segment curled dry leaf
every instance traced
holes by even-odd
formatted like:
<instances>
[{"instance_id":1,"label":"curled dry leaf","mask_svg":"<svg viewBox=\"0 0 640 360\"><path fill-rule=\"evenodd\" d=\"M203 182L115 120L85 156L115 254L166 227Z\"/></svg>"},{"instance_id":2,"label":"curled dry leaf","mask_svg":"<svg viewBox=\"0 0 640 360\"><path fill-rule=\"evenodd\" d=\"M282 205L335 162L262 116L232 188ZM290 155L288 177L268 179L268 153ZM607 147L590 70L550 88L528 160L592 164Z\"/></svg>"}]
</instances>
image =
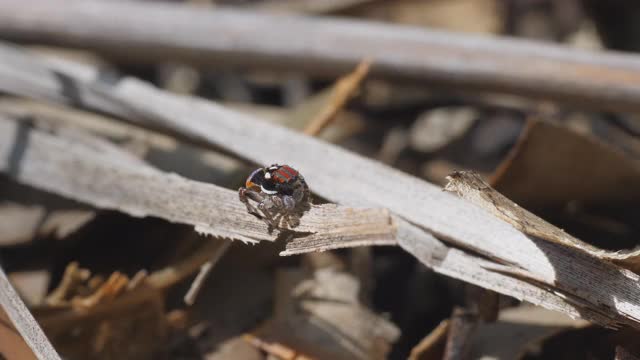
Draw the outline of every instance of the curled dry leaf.
<instances>
[{"instance_id":1,"label":"curled dry leaf","mask_svg":"<svg viewBox=\"0 0 640 360\"><path fill-rule=\"evenodd\" d=\"M640 164L614 148L592 137L578 133L567 128L547 121L531 119L516 146L505 161L500 165L491 181L491 185L514 202L531 209L560 208L570 201L578 201L590 204L622 204L640 201Z\"/></svg>"}]
</instances>

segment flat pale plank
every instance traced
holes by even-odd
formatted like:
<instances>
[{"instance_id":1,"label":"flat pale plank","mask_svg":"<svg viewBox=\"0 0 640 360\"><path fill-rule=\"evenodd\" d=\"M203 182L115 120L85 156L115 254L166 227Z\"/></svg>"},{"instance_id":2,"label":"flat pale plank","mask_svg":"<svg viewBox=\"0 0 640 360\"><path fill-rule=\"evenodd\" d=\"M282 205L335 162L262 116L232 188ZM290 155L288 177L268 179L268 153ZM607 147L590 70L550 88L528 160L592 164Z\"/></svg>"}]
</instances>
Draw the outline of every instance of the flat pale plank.
<instances>
[{"instance_id":1,"label":"flat pale plank","mask_svg":"<svg viewBox=\"0 0 640 360\"><path fill-rule=\"evenodd\" d=\"M266 224L247 213L246 207L239 201L237 192L210 184L192 181L174 174L167 174L146 165L133 156L106 142L82 133L60 131L56 134L50 134L30 127L23 122L0 118L0 171L23 183L98 207L118 210L134 216L155 216L174 222L192 225L198 232L245 242L272 241L279 235L276 230L273 235L268 233ZM364 236L387 243L395 239L395 227L388 212L384 209L354 209L328 204L314 207L301 218L301 224L292 233L282 234L286 237L308 238L312 241L321 241L328 238L337 241L357 240Z\"/></svg>"},{"instance_id":2,"label":"flat pale plank","mask_svg":"<svg viewBox=\"0 0 640 360\"><path fill-rule=\"evenodd\" d=\"M77 71L76 66L62 66L58 63L54 72L37 59L2 46L0 60L0 88L12 93L80 105L122 116L145 126L165 129L186 139L223 148L242 157L263 164L277 162L288 163L301 171L314 191L330 200L352 206L379 206L388 208L398 216L398 242L407 249L417 249L407 245L411 236L433 251L433 235L416 228L412 223L462 248L483 254L521 269L532 279L540 279L544 285L535 292L528 288L514 288L498 281L506 277L496 277L495 271L472 272L470 267L458 269L452 264L440 271L487 288L572 314L576 312L592 320L599 313L601 320L608 318L637 325L640 318L640 289L636 286L637 276L609 264L580 256L569 257L559 249L550 247L529 237L478 207L443 191L438 187L332 145L255 119L207 101L173 95L131 78L122 79L115 85L101 84L91 77L91 71ZM570 310L566 304L559 306L557 299L547 293L549 284L553 284L553 290L565 297L583 299L577 303L587 311Z\"/></svg>"},{"instance_id":3,"label":"flat pale plank","mask_svg":"<svg viewBox=\"0 0 640 360\"><path fill-rule=\"evenodd\" d=\"M593 52L552 44L505 38L494 38L429 30L422 28L343 19L275 15L218 8L210 10L180 4L112 1L65 1L65 7L54 1L38 0L0 1L0 34L6 38L68 45L97 50L124 58L155 63L159 59L186 61L208 65L277 67L282 69L338 75L351 70L362 58L372 58L374 65L372 71L374 75L448 85L456 89L505 92L543 97L556 101L576 102L586 106L620 111L640 109L640 61L638 56L616 52Z\"/></svg>"}]
</instances>

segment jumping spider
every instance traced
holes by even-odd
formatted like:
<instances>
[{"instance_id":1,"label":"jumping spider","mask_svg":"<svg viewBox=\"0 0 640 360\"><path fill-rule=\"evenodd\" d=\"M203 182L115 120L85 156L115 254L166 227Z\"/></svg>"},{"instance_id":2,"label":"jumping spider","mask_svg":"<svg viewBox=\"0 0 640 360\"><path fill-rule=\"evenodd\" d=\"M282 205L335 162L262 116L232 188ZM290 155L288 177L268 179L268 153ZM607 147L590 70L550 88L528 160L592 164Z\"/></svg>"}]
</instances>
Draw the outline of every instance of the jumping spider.
<instances>
[{"instance_id":1,"label":"jumping spider","mask_svg":"<svg viewBox=\"0 0 640 360\"><path fill-rule=\"evenodd\" d=\"M246 206L249 213L263 220L269 227L269 233L275 228L282 228L281 223L285 223L283 227L291 229L297 227L304 212L310 208L311 198L309 189L302 175L294 169L286 165L275 164L268 167L257 169L250 174L246 181L245 186L239 189L239 198ZM257 203L256 207L250 201Z\"/></svg>"}]
</instances>

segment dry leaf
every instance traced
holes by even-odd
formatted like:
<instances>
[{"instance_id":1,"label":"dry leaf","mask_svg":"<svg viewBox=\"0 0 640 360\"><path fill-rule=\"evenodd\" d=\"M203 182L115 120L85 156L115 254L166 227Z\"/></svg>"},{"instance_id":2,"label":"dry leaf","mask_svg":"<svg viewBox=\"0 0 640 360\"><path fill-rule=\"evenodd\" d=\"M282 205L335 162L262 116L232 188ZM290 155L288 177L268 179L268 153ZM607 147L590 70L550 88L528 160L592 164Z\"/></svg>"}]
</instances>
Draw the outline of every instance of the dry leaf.
<instances>
[{"instance_id":1,"label":"dry leaf","mask_svg":"<svg viewBox=\"0 0 640 360\"><path fill-rule=\"evenodd\" d=\"M579 134L561 126L545 121L531 120L523 133L519 142L506 160L500 166L491 182L492 186L513 201L529 209L562 208L570 201L578 201L588 204L626 204L640 200L640 165L617 150L593 138Z\"/></svg>"}]
</instances>

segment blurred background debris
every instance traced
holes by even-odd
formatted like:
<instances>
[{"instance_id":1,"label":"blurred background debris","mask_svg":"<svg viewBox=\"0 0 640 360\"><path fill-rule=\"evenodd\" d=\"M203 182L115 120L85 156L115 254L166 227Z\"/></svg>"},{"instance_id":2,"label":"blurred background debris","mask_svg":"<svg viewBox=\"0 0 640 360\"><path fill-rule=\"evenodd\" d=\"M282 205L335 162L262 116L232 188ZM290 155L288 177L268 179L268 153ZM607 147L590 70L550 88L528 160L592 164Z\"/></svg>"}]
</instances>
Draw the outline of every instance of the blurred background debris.
<instances>
[{"instance_id":1,"label":"blurred background debris","mask_svg":"<svg viewBox=\"0 0 640 360\"><path fill-rule=\"evenodd\" d=\"M170 1L8 0L0 4L0 358L17 359L470 359L640 359L637 337L640 326L640 223L640 123L640 6L633 1L557 0L176 0ZM294 161L313 191L314 204L297 229L268 231L267 226L247 213L235 193L255 167Z\"/></svg>"}]
</instances>

